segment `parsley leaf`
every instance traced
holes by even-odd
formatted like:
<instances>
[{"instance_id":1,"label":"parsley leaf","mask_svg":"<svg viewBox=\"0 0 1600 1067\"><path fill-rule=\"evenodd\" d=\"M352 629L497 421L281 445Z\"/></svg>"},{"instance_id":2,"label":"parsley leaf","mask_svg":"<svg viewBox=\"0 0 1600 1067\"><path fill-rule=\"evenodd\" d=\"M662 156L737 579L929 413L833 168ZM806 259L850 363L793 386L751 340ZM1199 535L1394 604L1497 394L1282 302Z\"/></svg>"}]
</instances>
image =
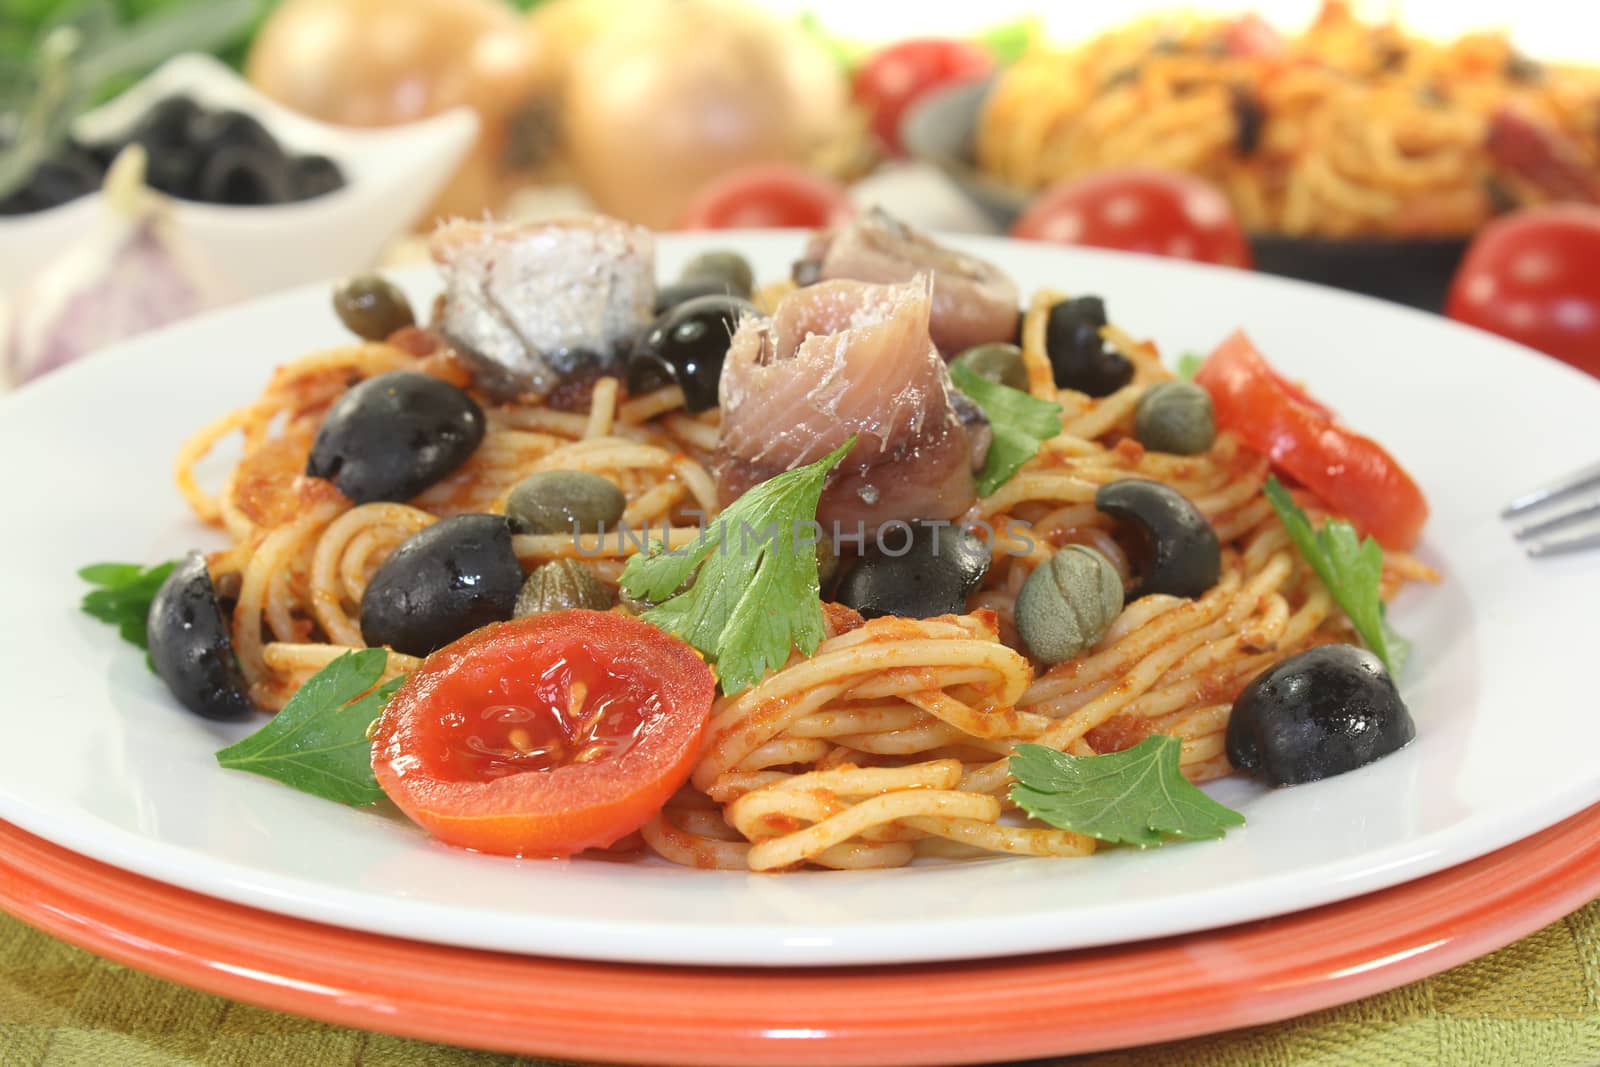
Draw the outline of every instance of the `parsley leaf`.
<instances>
[{"instance_id":1,"label":"parsley leaf","mask_svg":"<svg viewBox=\"0 0 1600 1067\"><path fill-rule=\"evenodd\" d=\"M121 638L142 649L148 649L146 621L151 603L160 587L179 561L174 560L148 567L130 563L102 563L86 566L76 573L85 581L99 587L85 594L80 603L81 609L92 617L117 627Z\"/></svg>"},{"instance_id":2,"label":"parsley leaf","mask_svg":"<svg viewBox=\"0 0 1600 1067\"><path fill-rule=\"evenodd\" d=\"M1195 377L1204 363L1206 357L1198 353L1192 352L1186 352L1181 354L1177 362L1176 373L1179 379L1185 381L1192 381Z\"/></svg>"},{"instance_id":3,"label":"parsley leaf","mask_svg":"<svg viewBox=\"0 0 1600 1067\"><path fill-rule=\"evenodd\" d=\"M979 496L989 496L1013 476L1018 469L1038 452L1042 442L1062 432L1061 406L982 377L963 364L955 363L950 366L951 380L956 387L980 406L989 421L993 436L983 469L976 480Z\"/></svg>"},{"instance_id":4,"label":"parsley leaf","mask_svg":"<svg viewBox=\"0 0 1600 1067\"><path fill-rule=\"evenodd\" d=\"M1392 676L1398 676L1410 652L1411 644L1388 625L1385 606L1379 596L1384 554L1372 536L1359 541L1352 525L1342 520L1328 520L1317 530L1279 481L1272 476L1263 490L1304 558L1354 626L1363 643L1382 660Z\"/></svg>"},{"instance_id":5,"label":"parsley leaf","mask_svg":"<svg viewBox=\"0 0 1600 1067\"><path fill-rule=\"evenodd\" d=\"M660 605L645 612L643 619L688 642L716 666L724 694L738 693L787 661L792 646L808 656L820 642L824 631L816 550L800 533L810 537L825 478L855 444L855 437L813 464L790 470L752 488L720 514L694 543L678 551L657 550L630 558L620 579L627 594ZM693 584L680 591L693 575Z\"/></svg>"},{"instance_id":6,"label":"parsley leaf","mask_svg":"<svg viewBox=\"0 0 1600 1067\"><path fill-rule=\"evenodd\" d=\"M374 689L385 668L388 653L383 647L346 652L307 680L278 714L257 732L216 753L219 765L268 777L315 796L355 806L371 804L384 797L371 769L371 745L366 731L404 679L400 677Z\"/></svg>"},{"instance_id":7,"label":"parsley leaf","mask_svg":"<svg viewBox=\"0 0 1600 1067\"><path fill-rule=\"evenodd\" d=\"M1051 825L1114 843L1127 843L1143 848L1169 843L1168 835L1191 839L1220 839L1228 827L1243 825L1245 817L1212 799L1182 776L1180 769L1181 742L1173 736L1153 735L1127 750L1090 757L1075 757L1038 744L1019 744L1010 759L1010 771L1015 780L1009 795L1026 813Z\"/></svg>"}]
</instances>

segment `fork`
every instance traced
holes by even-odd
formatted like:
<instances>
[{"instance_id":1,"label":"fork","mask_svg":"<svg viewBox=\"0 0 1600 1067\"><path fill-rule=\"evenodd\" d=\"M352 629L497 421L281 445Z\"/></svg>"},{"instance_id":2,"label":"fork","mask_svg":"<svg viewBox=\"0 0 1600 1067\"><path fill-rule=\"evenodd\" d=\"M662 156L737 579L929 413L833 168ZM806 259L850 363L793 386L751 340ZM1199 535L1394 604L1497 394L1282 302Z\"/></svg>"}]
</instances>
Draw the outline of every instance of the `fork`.
<instances>
[{"instance_id":1,"label":"fork","mask_svg":"<svg viewBox=\"0 0 1600 1067\"><path fill-rule=\"evenodd\" d=\"M1510 522L1514 537L1523 543L1529 556L1544 557L1600 546L1600 463L1595 463L1531 490L1511 501L1502 511L1502 517Z\"/></svg>"}]
</instances>

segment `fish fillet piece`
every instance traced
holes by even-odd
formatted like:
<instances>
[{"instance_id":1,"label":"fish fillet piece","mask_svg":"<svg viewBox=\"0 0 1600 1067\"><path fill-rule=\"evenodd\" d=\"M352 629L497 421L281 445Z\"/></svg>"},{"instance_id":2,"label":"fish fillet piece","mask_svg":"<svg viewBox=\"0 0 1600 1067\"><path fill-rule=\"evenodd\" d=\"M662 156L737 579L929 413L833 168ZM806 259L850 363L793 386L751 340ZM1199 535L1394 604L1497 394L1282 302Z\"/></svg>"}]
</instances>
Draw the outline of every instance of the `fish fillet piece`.
<instances>
[{"instance_id":1,"label":"fish fillet piece","mask_svg":"<svg viewBox=\"0 0 1600 1067\"><path fill-rule=\"evenodd\" d=\"M993 263L940 245L926 234L908 226L876 207L844 227L815 235L803 260L815 263L819 280L848 279L879 283L902 283L917 275L931 273L934 278L930 330L933 341L947 361L975 344L1014 341L1019 321L1019 292L1014 282Z\"/></svg>"},{"instance_id":2,"label":"fish fillet piece","mask_svg":"<svg viewBox=\"0 0 1600 1067\"><path fill-rule=\"evenodd\" d=\"M932 279L921 275L904 285L882 285L842 280L822 282L792 292L782 300L771 317L742 321L732 340L720 384L722 426L716 462L719 497L727 505L752 486L782 472L818 460L856 433L858 442L830 477L819 504L818 519L827 534L836 522L843 533L854 534L859 523L869 536L889 520L951 519L963 513L975 498L967 430L952 403L947 369L928 335Z\"/></svg>"},{"instance_id":3,"label":"fish fillet piece","mask_svg":"<svg viewBox=\"0 0 1600 1067\"><path fill-rule=\"evenodd\" d=\"M439 324L444 334L472 363L480 385L495 394L549 393L566 380L618 371L634 338L652 321L655 292L654 239L649 230L600 215L531 223L451 222L434 231L429 247L445 281L445 297Z\"/></svg>"}]
</instances>

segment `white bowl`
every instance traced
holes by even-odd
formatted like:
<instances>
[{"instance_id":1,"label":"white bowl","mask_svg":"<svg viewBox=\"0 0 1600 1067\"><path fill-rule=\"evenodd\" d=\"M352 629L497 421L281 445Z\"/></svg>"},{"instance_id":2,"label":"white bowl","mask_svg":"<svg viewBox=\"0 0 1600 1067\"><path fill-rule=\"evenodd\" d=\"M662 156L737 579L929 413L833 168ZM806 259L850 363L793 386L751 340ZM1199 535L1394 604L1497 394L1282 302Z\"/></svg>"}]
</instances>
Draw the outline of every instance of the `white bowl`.
<instances>
[{"instance_id":1,"label":"white bowl","mask_svg":"<svg viewBox=\"0 0 1600 1067\"><path fill-rule=\"evenodd\" d=\"M150 105L168 96L185 93L207 108L232 108L255 116L289 151L322 154L335 161L345 175L345 187L313 199L284 205L245 207L172 201L177 226L222 275L223 290L239 299L371 267L388 241L411 226L441 190L475 140L479 120L471 109L459 108L419 122L375 130L327 125L290 111L257 91L227 66L205 55L185 54L171 60L113 100L79 118L73 132L84 141L101 141L125 134ZM54 254L93 228L101 210L101 195L97 193L40 213L0 218L0 293L14 288L39 270Z\"/></svg>"}]
</instances>

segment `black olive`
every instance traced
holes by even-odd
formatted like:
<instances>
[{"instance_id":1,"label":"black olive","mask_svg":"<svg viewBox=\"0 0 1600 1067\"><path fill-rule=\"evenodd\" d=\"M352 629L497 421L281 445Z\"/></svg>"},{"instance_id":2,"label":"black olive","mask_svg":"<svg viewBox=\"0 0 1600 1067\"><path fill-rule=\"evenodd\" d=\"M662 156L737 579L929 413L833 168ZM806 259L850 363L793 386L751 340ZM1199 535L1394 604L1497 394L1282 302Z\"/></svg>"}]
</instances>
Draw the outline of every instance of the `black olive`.
<instances>
[{"instance_id":1,"label":"black olive","mask_svg":"<svg viewBox=\"0 0 1600 1067\"><path fill-rule=\"evenodd\" d=\"M306 467L308 476L330 479L344 495L359 504L381 500L402 501L410 499L450 473L468 459L484 437L486 419L479 405L461 389L427 374L397 370L368 379L347 390L328 411L314 441Z\"/></svg>"},{"instance_id":2,"label":"black olive","mask_svg":"<svg viewBox=\"0 0 1600 1067\"><path fill-rule=\"evenodd\" d=\"M709 279L675 282L658 288L654 305L654 313L658 316L692 299L708 296L742 296L733 290L727 282Z\"/></svg>"},{"instance_id":3,"label":"black olive","mask_svg":"<svg viewBox=\"0 0 1600 1067\"><path fill-rule=\"evenodd\" d=\"M627 366L627 385L630 393L638 394L674 381L685 393L687 411L694 413L717 407L720 376L733 333L743 317L761 315L751 302L722 294L693 298L663 313L633 347Z\"/></svg>"},{"instance_id":4,"label":"black olive","mask_svg":"<svg viewBox=\"0 0 1600 1067\"><path fill-rule=\"evenodd\" d=\"M1139 525L1149 545L1150 560L1129 591L1130 599L1154 593L1190 598L1198 597L1216 585L1220 575L1220 544L1213 528L1188 499L1167 485L1145 479L1127 479L1102 486L1095 495L1096 509Z\"/></svg>"},{"instance_id":5,"label":"black olive","mask_svg":"<svg viewBox=\"0 0 1600 1067\"><path fill-rule=\"evenodd\" d=\"M792 263L791 278L795 285L799 287L805 287L820 282L821 262L814 259L801 259Z\"/></svg>"},{"instance_id":6,"label":"black olive","mask_svg":"<svg viewBox=\"0 0 1600 1067\"><path fill-rule=\"evenodd\" d=\"M990 567L991 550L987 542L969 531L949 524L916 523L911 526L907 548L907 531L889 526L880 532L881 549L877 544L840 580L835 599L869 618L888 615L918 618L965 612L967 596L976 588Z\"/></svg>"},{"instance_id":7,"label":"black olive","mask_svg":"<svg viewBox=\"0 0 1600 1067\"><path fill-rule=\"evenodd\" d=\"M147 150L145 182L152 188L169 196L189 200L200 200L198 184L205 161L200 154L187 147L175 147L161 150L159 154Z\"/></svg>"},{"instance_id":8,"label":"black olive","mask_svg":"<svg viewBox=\"0 0 1600 1067\"><path fill-rule=\"evenodd\" d=\"M188 710L212 720L235 721L249 717L254 709L232 645L229 626L225 618L204 557L198 552L189 552L167 578L152 601L147 618L148 651L154 667L171 692Z\"/></svg>"},{"instance_id":9,"label":"black olive","mask_svg":"<svg viewBox=\"0 0 1600 1067\"><path fill-rule=\"evenodd\" d=\"M315 198L341 189L346 184L342 171L334 161L323 155L310 154L296 157L289 161L287 168L291 190L291 199L304 200Z\"/></svg>"},{"instance_id":10,"label":"black olive","mask_svg":"<svg viewBox=\"0 0 1600 1067\"><path fill-rule=\"evenodd\" d=\"M141 143L152 158L167 150L187 146L190 141L191 130L204 112L190 96L174 95L163 99L152 105L141 116L127 136L127 141Z\"/></svg>"},{"instance_id":11,"label":"black olive","mask_svg":"<svg viewBox=\"0 0 1600 1067\"><path fill-rule=\"evenodd\" d=\"M1266 114L1254 92L1247 87L1236 85L1230 91L1231 109L1235 124L1234 152L1238 157L1249 157L1259 149Z\"/></svg>"},{"instance_id":12,"label":"black olive","mask_svg":"<svg viewBox=\"0 0 1600 1067\"><path fill-rule=\"evenodd\" d=\"M29 210L46 210L75 200L94 191L101 184L103 173L91 155L70 147L39 163L25 187Z\"/></svg>"},{"instance_id":13,"label":"black olive","mask_svg":"<svg viewBox=\"0 0 1600 1067\"><path fill-rule=\"evenodd\" d=\"M1134 378L1133 364L1118 352L1108 349L1099 332L1108 322L1103 300L1096 296L1084 296L1059 302L1051 308L1046 329L1046 350L1057 386L1082 392L1091 397L1107 396L1126 386Z\"/></svg>"},{"instance_id":14,"label":"black olive","mask_svg":"<svg viewBox=\"0 0 1600 1067\"><path fill-rule=\"evenodd\" d=\"M256 149L282 160L283 152L273 135L254 117L241 111L227 109L213 112L201 111L192 117L187 127L187 142L206 156L228 148Z\"/></svg>"},{"instance_id":15,"label":"black olive","mask_svg":"<svg viewBox=\"0 0 1600 1067\"><path fill-rule=\"evenodd\" d=\"M280 204L293 199L293 184L281 155L250 146L230 146L217 149L206 161L198 177L195 193L200 200L215 204L251 206Z\"/></svg>"},{"instance_id":16,"label":"black olive","mask_svg":"<svg viewBox=\"0 0 1600 1067\"><path fill-rule=\"evenodd\" d=\"M409 655L425 656L483 625L511 618L525 577L513 548L511 529L504 515L466 514L444 519L407 538L379 567L365 591L361 605L361 627L364 640L371 646L385 645Z\"/></svg>"},{"instance_id":17,"label":"black olive","mask_svg":"<svg viewBox=\"0 0 1600 1067\"><path fill-rule=\"evenodd\" d=\"M1298 784L1345 773L1401 749L1415 738L1415 725L1392 679L1376 655L1352 645L1322 645L1278 663L1254 679L1234 702L1226 733L1226 753L1233 764L1275 786Z\"/></svg>"}]
</instances>

